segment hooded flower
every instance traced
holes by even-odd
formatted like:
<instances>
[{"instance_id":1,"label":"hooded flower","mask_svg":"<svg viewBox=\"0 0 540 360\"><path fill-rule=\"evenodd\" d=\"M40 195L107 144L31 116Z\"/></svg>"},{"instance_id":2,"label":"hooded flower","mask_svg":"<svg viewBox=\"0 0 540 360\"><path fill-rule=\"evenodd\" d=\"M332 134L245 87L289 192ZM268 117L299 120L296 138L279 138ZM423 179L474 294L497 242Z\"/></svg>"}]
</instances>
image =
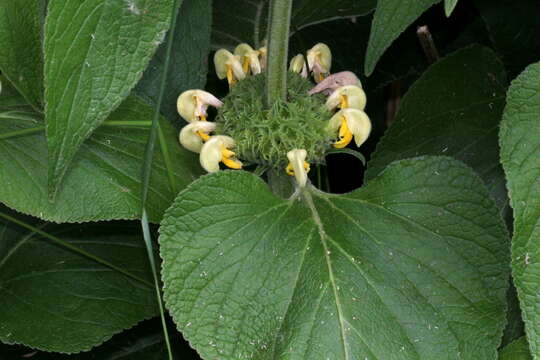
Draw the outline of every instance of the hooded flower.
<instances>
[{"instance_id":1,"label":"hooded flower","mask_svg":"<svg viewBox=\"0 0 540 360\"><path fill-rule=\"evenodd\" d=\"M307 153L305 149L293 149L287 153L287 158L289 159L289 163L286 169L287 174L295 177L297 182L300 187L304 187L306 184L308 179L307 174L310 170L310 166L308 162L306 162Z\"/></svg>"},{"instance_id":2,"label":"hooded flower","mask_svg":"<svg viewBox=\"0 0 540 360\"><path fill-rule=\"evenodd\" d=\"M188 122L192 122L200 120L205 121L207 116L207 110L208 106L213 106L217 108L221 107L223 103L211 94L202 90L189 90L184 92L178 97L177 104L177 108L180 115Z\"/></svg>"},{"instance_id":3,"label":"hooded flower","mask_svg":"<svg viewBox=\"0 0 540 360\"><path fill-rule=\"evenodd\" d=\"M214 62L216 73L219 79L227 79L229 86L233 86L235 84L240 80L243 80L246 76L243 70L242 65L240 61L240 57L234 55L225 49L220 49L215 53L214 58Z\"/></svg>"},{"instance_id":4,"label":"hooded flower","mask_svg":"<svg viewBox=\"0 0 540 360\"><path fill-rule=\"evenodd\" d=\"M217 136L212 136L202 147L200 154L200 164L207 172L215 172L219 171L219 163L222 162L228 167L235 169L241 169L243 165L239 160L235 158L235 153L229 149L235 148L235 140L228 136L219 135Z\"/></svg>"},{"instance_id":5,"label":"hooded flower","mask_svg":"<svg viewBox=\"0 0 540 360\"><path fill-rule=\"evenodd\" d=\"M367 139L371 131L371 123L369 118L365 112L354 108L347 108L339 111L330 120L328 127L329 132L333 135L338 134L339 140L332 145L336 148L343 148L347 146L354 137L355 142L357 147L361 146Z\"/></svg>"},{"instance_id":6,"label":"hooded flower","mask_svg":"<svg viewBox=\"0 0 540 360\"><path fill-rule=\"evenodd\" d=\"M330 95L334 91L340 87L348 85L355 85L362 88L362 84L358 78L353 72L348 71L344 71L338 73L332 74L327 77L310 90L309 93L310 95L318 93L322 93L326 95Z\"/></svg>"},{"instance_id":7,"label":"hooded flower","mask_svg":"<svg viewBox=\"0 0 540 360\"><path fill-rule=\"evenodd\" d=\"M318 83L322 81L330 72L331 65L332 61L332 55L330 50L328 46L322 43L318 43L307 52L307 56L308 68L312 73L316 82Z\"/></svg>"},{"instance_id":8,"label":"hooded flower","mask_svg":"<svg viewBox=\"0 0 540 360\"><path fill-rule=\"evenodd\" d=\"M209 133L213 132L216 128L216 124L211 122L205 121L196 121L184 126L180 132L179 136L179 140L182 145L187 149L196 153L200 153L203 146L204 142L210 139Z\"/></svg>"},{"instance_id":9,"label":"hooded flower","mask_svg":"<svg viewBox=\"0 0 540 360\"><path fill-rule=\"evenodd\" d=\"M304 56L302 54L298 54L292 59L291 60L289 70L296 73L300 74L303 78L307 78L308 76L308 72L307 67Z\"/></svg>"},{"instance_id":10,"label":"hooded flower","mask_svg":"<svg viewBox=\"0 0 540 360\"><path fill-rule=\"evenodd\" d=\"M243 67L243 71L246 75L250 72L254 75L261 73L262 69L259 57L259 51L253 49L250 45L244 43L237 46L234 52L235 56L239 56Z\"/></svg>"},{"instance_id":11,"label":"hooded flower","mask_svg":"<svg viewBox=\"0 0 540 360\"><path fill-rule=\"evenodd\" d=\"M352 108L360 110L364 110L366 105L367 100L365 92L359 87L355 85L349 85L340 87L333 92L328 98L326 102L326 107L331 111L339 107L341 109Z\"/></svg>"}]
</instances>

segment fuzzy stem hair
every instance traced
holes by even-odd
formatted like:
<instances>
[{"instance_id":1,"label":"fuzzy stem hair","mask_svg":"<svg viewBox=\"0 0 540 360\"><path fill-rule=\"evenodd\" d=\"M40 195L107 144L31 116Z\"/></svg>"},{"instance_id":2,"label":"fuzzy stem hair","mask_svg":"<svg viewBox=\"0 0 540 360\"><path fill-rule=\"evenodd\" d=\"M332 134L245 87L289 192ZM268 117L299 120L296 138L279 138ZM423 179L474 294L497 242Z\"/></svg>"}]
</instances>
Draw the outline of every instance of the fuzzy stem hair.
<instances>
[{"instance_id":1,"label":"fuzzy stem hair","mask_svg":"<svg viewBox=\"0 0 540 360\"><path fill-rule=\"evenodd\" d=\"M265 91L265 95L266 108L271 108L277 101L286 101L287 89L287 69L288 47L291 14L292 10L292 0L271 0L269 7L268 46L267 79Z\"/></svg>"}]
</instances>

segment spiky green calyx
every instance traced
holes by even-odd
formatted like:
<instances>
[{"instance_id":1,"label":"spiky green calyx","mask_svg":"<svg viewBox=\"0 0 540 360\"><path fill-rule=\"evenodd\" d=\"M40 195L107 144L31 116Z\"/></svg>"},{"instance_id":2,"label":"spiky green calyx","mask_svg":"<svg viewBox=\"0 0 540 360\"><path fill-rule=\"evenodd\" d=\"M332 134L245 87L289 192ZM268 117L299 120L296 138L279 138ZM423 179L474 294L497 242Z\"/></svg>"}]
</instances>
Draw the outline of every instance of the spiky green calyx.
<instances>
[{"instance_id":1,"label":"spiky green calyx","mask_svg":"<svg viewBox=\"0 0 540 360\"><path fill-rule=\"evenodd\" d=\"M230 92L223 100L223 105L219 110L216 120L217 126L216 134L228 135L234 139L236 143L235 152L240 159L247 162L281 168L287 165L287 152L293 149L306 149L309 163L323 163L326 151L331 147L332 139L327 130L328 122L332 115L325 107L323 95L309 95L308 91L313 87L312 83L295 73L289 72L287 81L288 87L286 102L278 101L269 109L265 109L264 104L265 74L248 77L233 87Z\"/></svg>"}]
</instances>

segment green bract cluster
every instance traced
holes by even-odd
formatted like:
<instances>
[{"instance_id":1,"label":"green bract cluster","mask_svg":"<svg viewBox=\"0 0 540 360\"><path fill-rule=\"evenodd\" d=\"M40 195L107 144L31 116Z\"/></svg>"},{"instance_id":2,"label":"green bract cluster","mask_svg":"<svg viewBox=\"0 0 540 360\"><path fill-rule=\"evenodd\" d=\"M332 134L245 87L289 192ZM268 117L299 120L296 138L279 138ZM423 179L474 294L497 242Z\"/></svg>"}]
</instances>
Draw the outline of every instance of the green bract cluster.
<instances>
[{"instance_id":1,"label":"green bract cluster","mask_svg":"<svg viewBox=\"0 0 540 360\"><path fill-rule=\"evenodd\" d=\"M238 157L244 161L278 168L284 166L288 163L287 152L294 149L306 149L309 163L323 163L326 150L331 146L332 140L326 129L328 122L332 115L325 107L323 95L308 95L308 91L312 88L313 84L295 73L290 72L288 76L288 91L287 102L279 102L269 109L264 108L264 94L265 78L264 74L249 77L235 85L224 99L216 119L217 127L216 134L227 135L233 138L236 143L235 151Z\"/></svg>"}]
</instances>

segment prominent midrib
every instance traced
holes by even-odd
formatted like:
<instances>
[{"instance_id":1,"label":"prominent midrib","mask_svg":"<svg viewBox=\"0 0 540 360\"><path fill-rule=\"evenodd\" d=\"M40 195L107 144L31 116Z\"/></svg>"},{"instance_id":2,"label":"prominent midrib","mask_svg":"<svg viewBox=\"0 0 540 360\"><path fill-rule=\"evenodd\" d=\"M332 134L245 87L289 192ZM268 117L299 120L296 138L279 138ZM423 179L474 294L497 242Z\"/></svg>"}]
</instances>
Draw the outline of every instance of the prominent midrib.
<instances>
[{"instance_id":1,"label":"prominent midrib","mask_svg":"<svg viewBox=\"0 0 540 360\"><path fill-rule=\"evenodd\" d=\"M347 339L345 331L345 321L337 286L331 261L329 256L330 252L326 239L327 236L318 212L314 204L310 190L303 190L302 194L312 214L314 222L318 230L321 241L328 270L330 282L332 286L340 327L340 332L345 358L347 360L351 359L347 344Z\"/></svg>"},{"instance_id":2,"label":"prominent midrib","mask_svg":"<svg viewBox=\"0 0 540 360\"><path fill-rule=\"evenodd\" d=\"M294 283L293 289L291 292L292 295L282 316L283 320L281 323L278 331L276 331L276 335L280 334L285 323L285 320L291 308L293 300L297 291L298 286L301 273L303 266L304 266L306 254L310 244L313 237L313 232L314 228L312 228L307 238L306 243L303 249L302 253L302 257L299 263L298 269ZM271 359L277 359L276 355L276 351L278 343L278 336L276 336L274 340L272 356ZM307 221L305 220L298 225L298 228L304 225L304 223Z\"/></svg>"}]
</instances>

